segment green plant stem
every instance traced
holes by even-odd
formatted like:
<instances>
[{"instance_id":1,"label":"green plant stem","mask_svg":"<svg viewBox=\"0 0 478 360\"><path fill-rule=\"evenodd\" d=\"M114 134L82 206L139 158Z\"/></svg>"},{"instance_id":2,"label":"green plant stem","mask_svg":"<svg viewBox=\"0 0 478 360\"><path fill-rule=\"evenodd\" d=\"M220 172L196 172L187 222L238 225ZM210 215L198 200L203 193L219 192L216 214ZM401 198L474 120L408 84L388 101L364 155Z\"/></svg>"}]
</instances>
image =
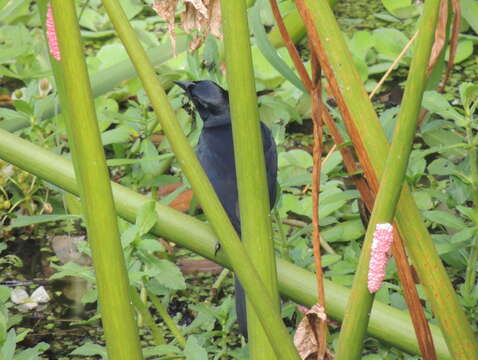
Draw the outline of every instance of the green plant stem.
<instances>
[{"instance_id":1,"label":"green plant stem","mask_svg":"<svg viewBox=\"0 0 478 360\"><path fill-rule=\"evenodd\" d=\"M478 202L478 160L476 147L473 140L474 138L473 134L473 130L471 124L472 118L467 119L466 131L468 146L468 156L470 165L471 173L472 196L473 206L475 210L475 214L477 212Z\"/></svg>"},{"instance_id":2,"label":"green plant stem","mask_svg":"<svg viewBox=\"0 0 478 360\"><path fill-rule=\"evenodd\" d=\"M412 144L415 133L423 94L426 84L426 73L433 43L440 1L436 0L428 0L425 4L424 13L421 19L417 44L414 53L393 139L374 204L353 285L351 299L341 329L336 356L337 360L361 359L367 325L374 295L369 292L367 281L372 243L376 225L382 223L392 223L395 211L404 181Z\"/></svg>"},{"instance_id":3,"label":"green plant stem","mask_svg":"<svg viewBox=\"0 0 478 360\"><path fill-rule=\"evenodd\" d=\"M477 161L478 161L476 146L474 142L473 130L471 125L472 121L471 116L465 114L467 118L466 131L468 146L468 156L471 172L471 181L473 208L474 219L475 226L478 225L478 165ZM472 243L471 249L467 265L463 292L465 298L469 298L475 285L478 262L478 236L475 235L474 241Z\"/></svg>"},{"instance_id":4,"label":"green plant stem","mask_svg":"<svg viewBox=\"0 0 478 360\"><path fill-rule=\"evenodd\" d=\"M130 288L130 294L132 302L134 306L139 313L146 324L149 327L155 343L157 345L167 344L162 333L156 324L153 318L146 305L138 294L136 289L132 285Z\"/></svg>"},{"instance_id":5,"label":"green plant stem","mask_svg":"<svg viewBox=\"0 0 478 360\"><path fill-rule=\"evenodd\" d=\"M110 183L96 118L95 110L81 44L79 28L77 21L74 2L65 0L52 0L53 11L62 58L60 63L64 74L63 83L69 97L67 103L63 105L67 113L69 140L77 165L75 170L80 188L81 201L94 263L97 282L98 294L108 354L111 359L143 359L133 312L129 301L128 280L120 239Z\"/></svg>"},{"instance_id":6,"label":"green plant stem","mask_svg":"<svg viewBox=\"0 0 478 360\"><path fill-rule=\"evenodd\" d=\"M467 301L470 297L476 282L476 275L478 260L478 236L475 235L472 245L468 261L465 278L464 287L464 296Z\"/></svg>"},{"instance_id":7,"label":"green plant stem","mask_svg":"<svg viewBox=\"0 0 478 360\"><path fill-rule=\"evenodd\" d=\"M266 287L261 292L267 291L273 302L276 311L280 313L280 299L278 291L275 258L270 219L270 205L259 116L257 105L257 101L248 26L245 0L221 0L221 11L224 37L225 59L232 122L234 150L238 187L241 224L241 236L249 255ZM248 330L251 359L276 359L271 346L256 314L251 304L247 300L247 310Z\"/></svg>"},{"instance_id":8,"label":"green plant stem","mask_svg":"<svg viewBox=\"0 0 478 360\"><path fill-rule=\"evenodd\" d=\"M76 182L71 161L31 143L15 135L0 129L0 158L26 171L31 173L60 188L75 195L79 194L79 188ZM230 267L230 263L223 252L213 253L218 240L212 228L208 225L194 218L156 202L157 221L151 232L156 236L168 239L200 255L210 259L224 266ZM370 335L412 354L420 354L410 317L407 313L375 300L367 329ZM277 267L279 286L282 295L298 303L308 306L314 305L317 301L316 283L314 274L278 257ZM141 207L151 199L116 183L112 183L115 206L119 216L134 224ZM350 290L325 279L326 306L328 317L340 321L343 317ZM430 325L439 359L452 360L442 333L437 326Z\"/></svg>"},{"instance_id":9,"label":"green plant stem","mask_svg":"<svg viewBox=\"0 0 478 360\"><path fill-rule=\"evenodd\" d=\"M185 174L201 204L221 243L221 248L227 255L235 272L248 295L248 299L253 305L267 334L275 352L289 359L294 359L298 358L295 348L273 300L268 293L262 292L265 287L254 265L248 256L244 246L243 246L205 173L195 155L193 150L174 115L174 112L160 83L133 29L119 3L114 0L103 0L104 6L137 71L157 117Z\"/></svg>"},{"instance_id":10,"label":"green plant stem","mask_svg":"<svg viewBox=\"0 0 478 360\"><path fill-rule=\"evenodd\" d=\"M296 4L302 4L306 11L301 14L310 31L309 36L313 41L314 49L318 55L325 75L329 83L331 90L339 105L346 127L372 188L378 189L378 180L383 175L385 160L383 155L388 153L389 147L382 127L365 90L337 22L326 0L296 0ZM456 359L478 359L478 346L471 327L457 298L456 294L410 192L409 188L405 185L402 190L395 217L400 232L435 315L442 329L451 352Z\"/></svg>"},{"instance_id":11,"label":"green plant stem","mask_svg":"<svg viewBox=\"0 0 478 360\"><path fill-rule=\"evenodd\" d=\"M180 347L184 349L186 346L186 340L178 327L175 322L170 316L165 308L157 297L149 291L147 290L148 296L156 309L158 313L169 329L176 340L177 340Z\"/></svg>"},{"instance_id":12,"label":"green plant stem","mask_svg":"<svg viewBox=\"0 0 478 360\"><path fill-rule=\"evenodd\" d=\"M291 261L289 254L288 243L287 237L280 217L279 212L276 207L273 210L273 216L277 225L279 234L279 243L278 245L280 257L288 261Z\"/></svg>"}]
</instances>

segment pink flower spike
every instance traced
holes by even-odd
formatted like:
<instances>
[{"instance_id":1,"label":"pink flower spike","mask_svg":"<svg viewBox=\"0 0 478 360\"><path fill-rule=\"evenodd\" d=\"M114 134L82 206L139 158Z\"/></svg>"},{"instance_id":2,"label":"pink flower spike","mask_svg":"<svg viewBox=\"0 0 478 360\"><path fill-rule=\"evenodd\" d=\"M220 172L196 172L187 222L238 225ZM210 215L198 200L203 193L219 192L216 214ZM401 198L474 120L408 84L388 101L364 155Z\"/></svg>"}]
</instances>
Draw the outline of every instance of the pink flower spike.
<instances>
[{"instance_id":1,"label":"pink flower spike","mask_svg":"<svg viewBox=\"0 0 478 360\"><path fill-rule=\"evenodd\" d=\"M389 223L384 223L382 224L377 224L376 229L374 233L368 275L368 288L370 293L374 293L379 290L385 277L387 264L389 257L388 252L389 254L393 239L393 226Z\"/></svg>"},{"instance_id":2,"label":"pink flower spike","mask_svg":"<svg viewBox=\"0 0 478 360\"><path fill-rule=\"evenodd\" d=\"M51 54L55 60L59 61L61 60L61 56L57 38L55 26L52 9L51 3L48 3L47 17L46 21L47 35L49 50Z\"/></svg>"}]
</instances>

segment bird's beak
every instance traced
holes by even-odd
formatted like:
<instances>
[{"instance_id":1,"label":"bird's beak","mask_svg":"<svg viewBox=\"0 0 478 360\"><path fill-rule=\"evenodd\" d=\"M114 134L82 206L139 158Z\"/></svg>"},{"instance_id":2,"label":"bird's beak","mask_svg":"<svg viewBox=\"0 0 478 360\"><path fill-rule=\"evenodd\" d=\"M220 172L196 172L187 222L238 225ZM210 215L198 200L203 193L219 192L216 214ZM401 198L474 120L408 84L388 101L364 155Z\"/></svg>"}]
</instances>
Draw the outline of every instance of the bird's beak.
<instances>
[{"instance_id":1,"label":"bird's beak","mask_svg":"<svg viewBox=\"0 0 478 360\"><path fill-rule=\"evenodd\" d=\"M194 82L190 81L172 81L179 86L184 90L187 92L194 84Z\"/></svg>"}]
</instances>

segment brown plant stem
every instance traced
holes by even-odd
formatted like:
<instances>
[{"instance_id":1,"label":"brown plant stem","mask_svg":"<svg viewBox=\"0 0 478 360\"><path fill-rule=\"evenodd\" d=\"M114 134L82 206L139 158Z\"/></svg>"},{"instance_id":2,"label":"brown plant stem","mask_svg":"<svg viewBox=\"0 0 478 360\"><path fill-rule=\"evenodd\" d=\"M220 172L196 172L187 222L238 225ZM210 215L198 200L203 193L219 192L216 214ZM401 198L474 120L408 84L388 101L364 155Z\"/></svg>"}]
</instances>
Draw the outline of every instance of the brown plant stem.
<instances>
[{"instance_id":1,"label":"brown plant stem","mask_svg":"<svg viewBox=\"0 0 478 360\"><path fill-rule=\"evenodd\" d=\"M321 75L320 66L314 53L312 52L311 64L312 72L312 80L313 88L311 92L312 106L313 136L314 136L313 157L312 192L313 212L312 216L313 232L313 247L316 270L316 275L318 294L318 302L325 314L325 304L324 275L321 262L320 243L319 212L319 208L321 157L323 133L321 115L324 107L321 103ZM327 321L321 319L319 323L318 346L318 359L324 359L327 349Z\"/></svg>"}]
</instances>

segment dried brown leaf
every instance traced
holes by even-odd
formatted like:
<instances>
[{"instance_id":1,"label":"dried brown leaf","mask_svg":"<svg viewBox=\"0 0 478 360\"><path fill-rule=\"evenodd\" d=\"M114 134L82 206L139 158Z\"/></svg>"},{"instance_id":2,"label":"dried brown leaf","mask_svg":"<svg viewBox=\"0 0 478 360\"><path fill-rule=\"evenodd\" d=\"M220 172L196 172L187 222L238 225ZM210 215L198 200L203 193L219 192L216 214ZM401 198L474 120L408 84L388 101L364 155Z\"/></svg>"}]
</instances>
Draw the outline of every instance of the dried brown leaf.
<instances>
[{"instance_id":1,"label":"dried brown leaf","mask_svg":"<svg viewBox=\"0 0 478 360\"><path fill-rule=\"evenodd\" d=\"M189 51L194 51L202 45L209 33L221 39L222 39L221 26L221 13L219 0L183 0L186 9L180 15L180 25L186 33L192 33L198 31L189 45ZM168 34L171 38L174 55L176 50L176 37L174 29L175 23L175 14L178 0L156 0L153 6L158 15L168 21Z\"/></svg>"},{"instance_id":2,"label":"dried brown leaf","mask_svg":"<svg viewBox=\"0 0 478 360\"><path fill-rule=\"evenodd\" d=\"M435 40L433 45L427 70L428 74L432 71L445 45L446 38L446 34L448 18L448 0L441 0L439 12L439 16L438 21L435 32Z\"/></svg>"},{"instance_id":3,"label":"dried brown leaf","mask_svg":"<svg viewBox=\"0 0 478 360\"><path fill-rule=\"evenodd\" d=\"M447 63L447 67L444 78L438 88L438 92L443 92L444 89L454 65L461 25L461 9L459 0L453 0L451 1L453 13L453 21L452 32L450 40L450 47L449 58Z\"/></svg>"},{"instance_id":4,"label":"dried brown leaf","mask_svg":"<svg viewBox=\"0 0 478 360\"><path fill-rule=\"evenodd\" d=\"M222 40L221 23L221 11L220 0L212 0L210 1L209 12L209 30L212 35Z\"/></svg>"},{"instance_id":5,"label":"dried brown leaf","mask_svg":"<svg viewBox=\"0 0 478 360\"><path fill-rule=\"evenodd\" d=\"M299 353L302 360L317 359L318 343L318 336L319 338L318 330L320 326L320 323L327 321L327 317L322 306L316 304L306 312L305 316L300 323L296 331L294 338L294 344ZM332 355L328 350L324 358L325 359L330 359L334 357Z\"/></svg>"},{"instance_id":6,"label":"dried brown leaf","mask_svg":"<svg viewBox=\"0 0 478 360\"><path fill-rule=\"evenodd\" d=\"M168 21L168 30L167 32L171 39L172 48L174 56L176 55L176 44L175 21L175 14L177 6L177 0L156 0L153 5L153 9L155 10L158 15Z\"/></svg>"},{"instance_id":7,"label":"dried brown leaf","mask_svg":"<svg viewBox=\"0 0 478 360\"><path fill-rule=\"evenodd\" d=\"M209 17L208 10L204 4L201 0L184 0L185 3L189 3L194 7L197 12L205 18L207 18ZM207 3L209 2L206 0L206 4Z\"/></svg>"}]
</instances>

